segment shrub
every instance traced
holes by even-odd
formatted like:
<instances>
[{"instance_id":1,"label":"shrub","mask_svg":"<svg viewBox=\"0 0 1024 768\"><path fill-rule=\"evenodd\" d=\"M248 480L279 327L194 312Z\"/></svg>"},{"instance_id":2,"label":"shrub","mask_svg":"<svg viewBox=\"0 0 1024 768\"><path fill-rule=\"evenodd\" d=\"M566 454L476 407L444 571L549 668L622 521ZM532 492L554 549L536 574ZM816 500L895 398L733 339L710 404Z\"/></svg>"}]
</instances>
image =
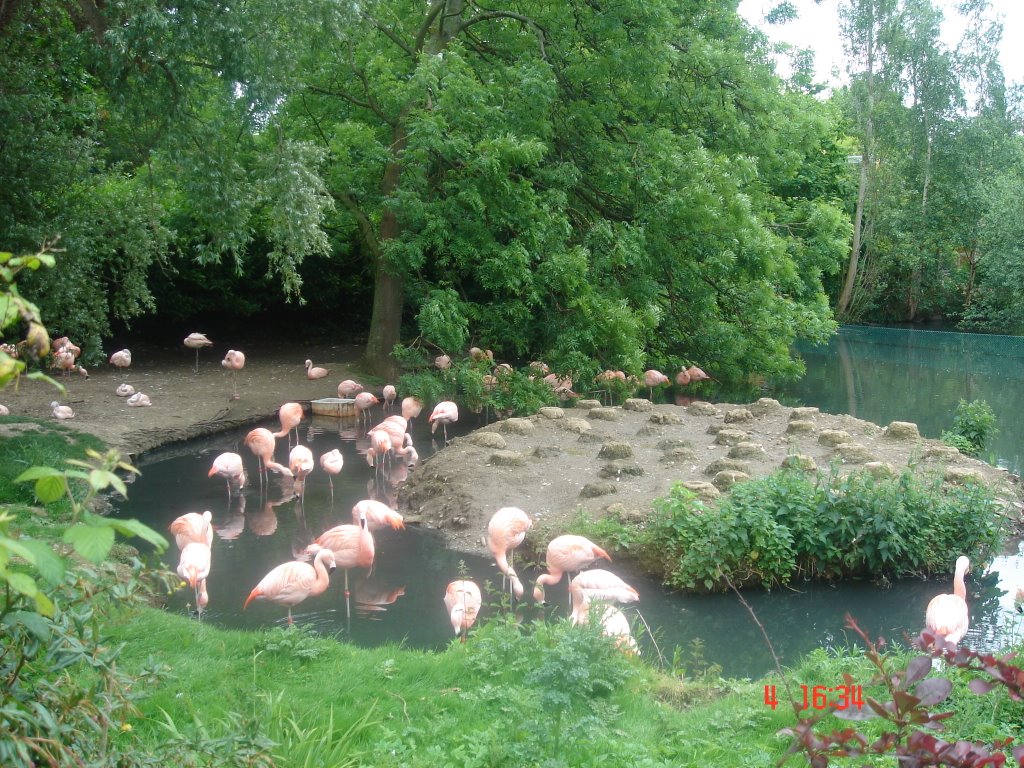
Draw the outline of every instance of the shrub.
<instances>
[{"instance_id":1,"label":"shrub","mask_svg":"<svg viewBox=\"0 0 1024 768\"><path fill-rule=\"evenodd\" d=\"M966 401L960 398L956 411L953 430L942 432L941 437L943 441L955 447L966 455L977 456L983 451L989 440L997 434L995 413L985 400Z\"/></svg>"}]
</instances>

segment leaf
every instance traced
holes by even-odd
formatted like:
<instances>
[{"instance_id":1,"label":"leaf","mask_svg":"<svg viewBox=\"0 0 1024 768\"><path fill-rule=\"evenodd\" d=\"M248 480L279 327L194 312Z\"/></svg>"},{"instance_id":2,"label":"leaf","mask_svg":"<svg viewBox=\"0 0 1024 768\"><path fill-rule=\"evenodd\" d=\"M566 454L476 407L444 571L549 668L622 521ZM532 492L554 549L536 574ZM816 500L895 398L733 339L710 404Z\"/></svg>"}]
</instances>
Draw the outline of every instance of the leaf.
<instances>
[{"instance_id":1,"label":"leaf","mask_svg":"<svg viewBox=\"0 0 1024 768\"><path fill-rule=\"evenodd\" d=\"M911 660L908 664L906 670L906 678L905 683L908 687L916 682L925 678L928 673L932 668L932 660L930 656L920 655Z\"/></svg>"},{"instance_id":2,"label":"leaf","mask_svg":"<svg viewBox=\"0 0 1024 768\"><path fill-rule=\"evenodd\" d=\"M73 545L76 551L82 556L95 563L101 562L109 553L113 545L115 536L113 528L107 526L103 527L78 523L67 530L64 535L64 541Z\"/></svg>"},{"instance_id":3,"label":"leaf","mask_svg":"<svg viewBox=\"0 0 1024 768\"><path fill-rule=\"evenodd\" d=\"M833 710L832 714L837 718L848 721L864 721L872 719L879 716L866 707L860 706L858 707L849 707L845 709L839 709Z\"/></svg>"},{"instance_id":4,"label":"leaf","mask_svg":"<svg viewBox=\"0 0 1024 768\"><path fill-rule=\"evenodd\" d=\"M31 611L15 611L4 617L3 622L4 626L9 627L14 627L21 624L29 632L42 642L46 642L49 638L50 632L50 625L40 613Z\"/></svg>"},{"instance_id":5,"label":"leaf","mask_svg":"<svg viewBox=\"0 0 1024 768\"><path fill-rule=\"evenodd\" d=\"M920 701L920 705L925 706L932 706L942 702L950 695L952 688L952 684L948 679L942 678L929 678L918 684L915 689L915 695Z\"/></svg>"},{"instance_id":6,"label":"leaf","mask_svg":"<svg viewBox=\"0 0 1024 768\"><path fill-rule=\"evenodd\" d=\"M38 591L35 596L36 608L39 613L48 617L53 617L55 610L55 606L48 596L48 595L41 591Z\"/></svg>"},{"instance_id":7,"label":"leaf","mask_svg":"<svg viewBox=\"0 0 1024 768\"><path fill-rule=\"evenodd\" d=\"M44 504L48 504L56 501L62 498L65 494L67 489L66 480L62 475L43 477L37 480L34 489L37 499Z\"/></svg>"},{"instance_id":8,"label":"leaf","mask_svg":"<svg viewBox=\"0 0 1024 768\"><path fill-rule=\"evenodd\" d=\"M976 694L981 695L987 694L989 692L995 687L994 684L988 681L980 679L972 679L968 684L969 689Z\"/></svg>"},{"instance_id":9,"label":"leaf","mask_svg":"<svg viewBox=\"0 0 1024 768\"><path fill-rule=\"evenodd\" d=\"M45 477L63 477L63 473L55 468L42 466L36 466L28 469L15 478L13 482L25 482Z\"/></svg>"},{"instance_id":10,"label":"leaf","mask_svg":"<svg viewBox=\"0 0 1024 768\"><path fill-rule=\"evenodd\" d=\"M103 470L98 469L94 469L90 471L88 476L91 487L97 491L101 491L107 487L110 484L109 473Z\"/></svg>"},{"instance_id":11,"label":"leaf","mask_svg":"<svg viewBox=\"0 0 1024 768\"><path fill-rule=\"evenodd\" d=\"M23 540L19 541L26 549L30 550L34 558L33 562L43 579L50 583L57 583L63 578L65 571L65 564L62 558L55 553L50 545L40 540Z\"/></svg>"},{"instance_id":12,"label":"leaf","mask_svg":"<svg viewBox=\"0 0 1024 768\"><path fill-rule=\"evenodd\" d=\"M10 587L21 594L31 597L37 593L38 589L35 581L30 575L19 572L7 571L3 575Z\"/></svg>"},{"instance_id":13,"label":"leaf","mask_svg":"<svg viewBox=\"0 0 1024 768\"><path fill-rule=\"evenodd\" d=\"M119 533L128 537L136 536L146 541L154 546L161 552L167 549L169 543L167 539L159 533L146 525L134 519L117 519L111 518L104 521Z\"/></svg>"}]
</instances>

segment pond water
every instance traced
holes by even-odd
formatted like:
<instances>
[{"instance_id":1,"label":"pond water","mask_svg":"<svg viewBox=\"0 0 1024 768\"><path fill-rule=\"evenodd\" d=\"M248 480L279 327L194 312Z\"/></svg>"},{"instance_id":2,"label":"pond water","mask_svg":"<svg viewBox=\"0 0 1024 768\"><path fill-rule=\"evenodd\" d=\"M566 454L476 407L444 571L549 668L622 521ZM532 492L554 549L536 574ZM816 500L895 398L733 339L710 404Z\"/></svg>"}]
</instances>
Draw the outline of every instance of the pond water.
<instances>
[{"instance_id":1,"label":"pond water","mask_svg":"<svg viewBox=\"0 0 1024 768\"><path fill-rule=\"evenodd\" d=\"M208 584L210 603L201 620L232 629L285 625L286 609L259 601L241 611L249 592L271 568L292 558L321 532L337 524L350 522L353 503L365 498L393 499L399 477L377 477L362 457L369 442L358 438L355 421L315 416L300 427L303 442L318 456L336 447L342 451L346 466L331 486L319 466L308 479L304 499L294 498L275 476L261 488L255 458L241 442L253 426L278 427L276 419L147 454L139 461L141 472L115 514L139 519L162 532L182 512L212 510L215 533L212 570ZM410 526L403 530L376 533L376 560L372 575L355 568L351 574L352 598L345 602L341 572L334 573L329 591L295 607L295 622L367 647L392 642L415 648L441 649L453 639L443 602L444 588L464 570L470 578L501 588L500 576L491 560L448 551L434 532ZM885 589L865 582L832 586L810 583L745 594L745 599L769 632L775 651L787 665L816 647L849 645L844 618L848 610L871 635L898 641L921 630L926 604L938 592L950 591L948 583L904 581ZM617 562L609 567L640 591L640 603L626 612L635 624L646 623L650 631L637 632L643 656L656 662L680 649L683 664L692 671L706 664L719 664L727 677L756 677L772 669L772 656L748 610L732 595L699 596L675 594ZM1020 633L1019 615L1012 611L1012 595L1017 583L1024 583L1024 554L1015 543L985 574L974 572L967 582L972 625L965 641L976 648L996 649ZM251 478L243 493L229 497L223 480L206 476L216 455L231 450L241 454ZM410 430L422 460L439 448L420 417ZM547 616L565 616L568 598L564 582L548 591ZM172 596L167 609L186 613L193 595L187 587ZM541 617L541 609L528 600L516 609L523 619ZM527 564L516 564L525 582L532 582L538 573ZM878 420L880 424L896 418L914 420L914 415L903 411ZM173 569L178 554L173 542L165 560ZM277 460L284 462L287 448L283 439L278 441ZM485 605L481 622L500 608L496 605ZM464 418L457 427L460 434L475 426ZM828 409L805 392L806 403ZM812 372L808 377L827 382L824 373Z\"/></svg>"}]
</instances>

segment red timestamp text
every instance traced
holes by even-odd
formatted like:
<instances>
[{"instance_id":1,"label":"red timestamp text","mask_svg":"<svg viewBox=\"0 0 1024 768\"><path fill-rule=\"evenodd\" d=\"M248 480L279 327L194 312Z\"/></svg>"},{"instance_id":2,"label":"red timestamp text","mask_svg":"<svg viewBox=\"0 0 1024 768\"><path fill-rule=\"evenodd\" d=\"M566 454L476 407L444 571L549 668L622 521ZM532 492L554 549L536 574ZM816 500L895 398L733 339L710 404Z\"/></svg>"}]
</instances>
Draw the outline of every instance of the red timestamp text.
<instances>
[{"instance_id":1,"label":"red timestamp text","mask_svg":"<svg viewBox=\"0 0 1024 768\"><path fill-rule=\"evenodd\" d=\"M863 691L860 685L843 685L834 686L814 685L816 686L800 685L802 697L801 709L814 709L819 710L832 709L836 710L859 709L864 706ZM775 685L764 685L764 703L774 710L779 703L777 692Z\"/></svg>"}]
</instances>

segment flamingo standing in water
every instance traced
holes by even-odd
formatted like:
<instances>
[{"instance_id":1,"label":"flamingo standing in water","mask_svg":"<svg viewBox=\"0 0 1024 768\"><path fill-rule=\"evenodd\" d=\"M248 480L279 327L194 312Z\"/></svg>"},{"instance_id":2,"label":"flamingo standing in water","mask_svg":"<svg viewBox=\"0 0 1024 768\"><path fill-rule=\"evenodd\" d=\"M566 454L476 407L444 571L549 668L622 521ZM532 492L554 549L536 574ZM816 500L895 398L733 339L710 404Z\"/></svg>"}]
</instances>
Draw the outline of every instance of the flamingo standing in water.
<instances>
[{"instance_id":1,"label":"flamingo standing in water","mask_svg":"<svg viewBox=\"0 0 1024 768\"><path fill-rule=\"evenodd\" d=\"M132 360L131 353L128 349L122 349L112 354L109 359L109 363L119 368L122 372L122 378L124 378L126 370L130 368Z\"/></svg>"},{"instance_id":2,"label":"flamingo standing in water","mask_svg":"<svg viewBox=\"0 0 1024 768\"><path fill-rule=\"evenodd\" d=\"M288 624L293 626L292 607L311 597L323 593L329 585L329 573L335 569L336 564L333 552L327 548L317 551L312 564L300 561L290 561L277 566L268 573L250 593L243 606L243 610L254 600L263 600L288 607Z\"/></svg>"},{"instance_id":3,"label":"flamingo standing in water","mask_svg":"<svg viewBox=\"0 0 1024 768\"><path fill-rule=\"evenodd\" d=\"M177 572L194 590L197 609L200 613L208 599L201 606L200 593L206 593L205 583L211 569L211 548L207 543L198 541L188 541L181 550Z\"/></svg>"},{"instance_id":4,"label":"flamingo standing in water","mask_svg":"<svg viewBox=\"0 0 1024 768\"><path fill-rule=\"evenodd\" d=\"M610 556L601 548L583 536L568 534L557 537L549 542L546 555L548 573L542 574L535 583L534 598L536 602L543 603L545 598L544 585L554 585L559 583L565 573L578 571L590 565L598 559L603 558L611 562Z\"/></svg>"},{"instance_id":5,"label":"flamingo standing in water","mask_svg":"<svg viewBox=\"0 0 1024 768\"><path fill-rule=\"evenodd\" d=\"M198 374L198 358L199 350L203 347L212 346L213 342L206 337L204 333L193 332L186 337L183 342L186 347L195 350L195 361L194 374Z\"/></svg>"},{"instance_id":6,"label":"flamingo standing in water","mask_svg":"<svg viewBox=\"0 0 1024 768\"><path fill-rule=\"evenodd\" d=\"M378 397L369 392L358 392L354 398L354 406L359 416L359 421L361 425L364 421L369 422L369 417L368 412L371 408L379 403Z\"/></svg>"},{"instance_id":7,"label":"flamingo standing in water","mask_svg":"<svg viewBox=\"0 0 1024 768\"><path fill-rule=\"evenodd\" d=\"M344 524L333 527L324 532L306 549L307 553L315 553L325 548L332 551L338 567L344 568L345 573L344 586L347 614L350 615L350 595L348 574L350 569L354 567L366 568L372 571L375 553L374 539L369 530L365 513L359 515L359 525Z\"/></svg>"},{"instance_id":8,"label":"flamingo standing in water","mask_svg":"<svg viewBox=\"0 0 1024 768\"><path fill-rule=\"evenodd\" d=\"M294 402L287 402L280 407L278 414L281 426L281 430L272 434L275 438L288 437L290 446L290 433L292 429L296 430L296 443L298 443L298 427L304 416L304 411L301 404Z\"/></svg>"},{"instance_id":9,"label":"flamingo standing in water","mask_svg":"<svg viewBox=\"0 0 1024 768\"><path fill-rule=\"evenodd\" d=\"M385 409L389 411L397 397L397 390L395 386L391 384L388 384L383 387L382 396L385 403Z\"/></svg>"},{"instance_id":10,"label":"flamingo standing in water","mask_svg":"<svg viewBox=\"0 0 1024 768\"><path fill-rule=\"evenodd\" d=\"M300 499L300 503L304 501L304 485L305 479L313 470L315 466L314 460L312 452L308 447L301 445L297 445L290 451L289 458L289 467L295 482L294 488Z\"/></svg>"},{"instance_id":11,"label":"flamingo standing in water","mask_svg":"<svg viewBox=\"0 0 1024 768\"><path fill-rule=\"evenodd\" d=\"M407 421L411 421L420 415L424 404L419 398L412 396L404 397L401 405L402 411L402 415Z\"/></svg>"},{"instance_id":12,"label":"flamingo standing in water","mask_svg":"<svg viewBox=\"0 0 1024 768\"><path fill-rule=\"evenodd\" d=\"M313 363L311 359L307 359L305 362L306 375L308 380L315 380L323 378L329 375L330 371L322 367L313 366Z\"/></svg>"},{"instance_id":13,"label":"flamingo standing in water","mask_svg":"<svg viewBox=\"0 0 1024 768\"><path fill-rule=\"evenodd\" d=\"M601 569L592 569L580 572L570 583L569 590L572 602L571 623L578 624L585 620L589 602L595 600L610 602L627 603L639 601L639 593L619 577L609 571Z\"/></svg>"},{"instance_id":14,"label":"flamingo standing in water","mask_svg":"<svg viewBox=\"0 0 1024 768\"><path fill-rule=\"evenodd\" d=\"M457 580L448 584L444 600L455 635L461 636L461 641L465 643L468 630L476 621L482 602L481 594L479 588L474 582L467 580Z\"/></svg>"},{"instance_id":15,"label":"flamingo standing in water","mask_svg":"<svg viewBox=\"0 0 1024 768\"><path fill-rule=\"evenodd\" d=\"M523 541L533 521L523 510L513 507L503 507L495 512L488 524L487 537L487 545L495 559L498 568L509 580L512 591L517 599L522 597L524 590L521 582L509 561L515 550Z\"/></svg>"},{"instance_id":16,"label":"flamingo standing in water","mask_svg":"<svg viewBox=\"0 0 1024 768\"><path fill-rule=\"evenodd\" d=\"M438 424L442 425L444 436L445 444L447 444L447 438L446 427L448 423L453 423L457 422L459 417L457 405L451 401L442 401L437 404L433 410L428 420L431 425L431 432L434 433Z\"/></svg>"},{"instance_id":17,"label":"flamingo standing in water","mask_svg":"<svg viewBox=\"0 0 1024 768\"><path fill-rule=\"evenodd\" d=\"M224 478L227 484L229 500L233 491L240 491L245 484L246 480L243 463L240 455L233 452L224 452L216 457L207 475L212 478L215 474Z\"/></svg>"},{"instance_id":18,"label":"flamingo standing in water","mask_svg":"<svg viewBox=\"0 0 1024 768\"><path fill-rule=\"evenodd\" d=\"M670 383L670 379L663 373L655 369L651 369L644 372L644 384L649 387L649 399L653 400L653 387L664 385Z\"/></svg>"},{"instance_id":19,"label":"flamingo standing in water","mask_svg":"<svg viewBox=\"0 0 1024 768\"><path fill-rule=\"evenodd\" d=\"M232 384L232 400L238 400L240 396L237 390L236 375L245 365L245 355L241 351L233 350L228 350L222 362L222 366L226 368L231 372Z\"/></svg>"},{"instance_id":20,"label":"flamingo standing in water","mask_svg":"<svg viewBox=\"0 0 1024 768\"><path fill-rule=\"evenodd\" d=\"M349 399L354 398L355 394L363 390L363 386L354 380L347 379L340 382L337 389L339 397Z\"/></svg>"},{"instance_id":21,"label":"flamingo standing in water","mask_svg":"<svg viewBox=\"0 0 1024 768\"><path fill-rule=\"evenodd\" d=\"M402 515L382 502L370 499L366 499L358 502L353 506L352 511L353 522L358 525L361 518L366 518L367 527L371 532L389 527L396 530L404 528L404 519Z\"/></svg>"},{"instance_id":22,"label":"flamingo standing in water","mask_svg":"<svg viewBox=\"0 0 1024 768\"><path fill-rule=\"evenodd\" d=\"M965 574L969 571L970 563L966 556L961 556L956 560L955 567L953 593L940 594L932 598L927 607L926 614L926 628L940 640L952 645L957 645L969 628L969 614L966 598Z\"/></svg>"},{"instance_id":23,"label":"flamingo standing in water","mask_svg":"<svg viewBox=\"0 0 1024 768\"><path fill-rule=\"evenodd\" d=\"M333 502L333 476L340 474L344 464L343 456L338 448L334 449L321 455L319 459L320 466L328 476L331 490L331 496Z\"/></svg>"},{"instance_id":24,"label":"flamingo standing in water","mask_svg":"<svg viewBox=\"0 0 1024 768\"><path fill-rule=\"evenodd\" d=\"M212 513L208 510L201 514L194 512L188 512L178 517L168 526L168 530L174 535L177 547L182 550L187 543L192 542L205 543L208 547L212 547L213 540Z\"/></svg>"},{"instance_id":25,"label":"flamingo standing in water","mask_svg":"<svg viewBox=\"0 0 1024 768\"><path fill-rule=\"evenodd\" d=\"M250 431L245 437L243 442L258 459L261 487L267 470L272 465L279 474L283 470L290 474L290 470L275 462L274 457L276 442L274 435L269 429L258 427Z\"/></svg>"}]
</instances>

